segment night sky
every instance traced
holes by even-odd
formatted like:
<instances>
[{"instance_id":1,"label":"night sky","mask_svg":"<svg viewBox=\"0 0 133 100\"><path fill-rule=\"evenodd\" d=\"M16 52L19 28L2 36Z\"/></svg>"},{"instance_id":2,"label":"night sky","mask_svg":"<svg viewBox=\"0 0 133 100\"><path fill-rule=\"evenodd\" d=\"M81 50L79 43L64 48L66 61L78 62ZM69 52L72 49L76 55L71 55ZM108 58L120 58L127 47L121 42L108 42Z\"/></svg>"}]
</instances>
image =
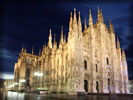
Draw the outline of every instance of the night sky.
<instances>
[{"instance_id":1,"label":"night sky","mask_svg":"<svg viewBox=\"0 0 133 100\"><path fill-rule=\"evenodd\" d=\"M2 11L0 19L1 26L0 41L0 78L5 78L5 75L13 75L14 67L15 62L17 62L18 56L21 50L22 44L25 44L28 52L31 52L32 46L34 47L35 54L38 54L40 48L41 50L44 43L48 44L47 43L49 34L49 30L51 27L52 31L52 37L55 32L57 41L58 42L60 38L61 25L63 25L64 33L64 34L68 34L69 23L70 13L75 7L77 10L77 15L79 10L81 13L82 24L84 27L84 19L86 16L87 20L87 25L88 23L89 13L89 9L91 9L93 19L93 23L96 23L97 19L97 11L98 5L102 10L104 21L108 28L109 19L112 21L116 35L118 35L118 36L120 40L120 45L122 49L123 47L125 51L127 56L128 68L129 78L133 80L133 51L132 53L133 47L133 27L132 22L133 24L132 17L132 10L131 5L133 5L129 2L104 2L100 3L94 2L62 2L54 3L50 2L24 3L16 3L6 2L8 3L3 3L1 12Z\"/></svg>"}]
</instances>

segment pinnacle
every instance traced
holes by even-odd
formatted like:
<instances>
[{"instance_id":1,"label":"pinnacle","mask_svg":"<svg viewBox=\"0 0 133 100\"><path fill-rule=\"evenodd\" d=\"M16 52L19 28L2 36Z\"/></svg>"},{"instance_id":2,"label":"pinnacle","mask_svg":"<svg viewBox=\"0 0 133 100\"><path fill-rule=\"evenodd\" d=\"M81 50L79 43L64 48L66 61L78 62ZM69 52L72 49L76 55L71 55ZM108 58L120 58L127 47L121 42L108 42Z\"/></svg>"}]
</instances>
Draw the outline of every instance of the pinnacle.
<instances>
[{"instance_id":1,"label":"pinnacle","mask_svg":"<svg viewBox=\"0 0 133 100\"><path fill-rule=\"evenodd\" d=\"M87 28L86 19L85 17L84 29L86 29Z\"/></svg>"},{"instance_id":2,"label":"pinnacle","mask_svg":"<svg viewBox=\"0 0 133 100\"><path fill-rule=\"evenodd\" d=\"M79 12L79 17L80 15L80 10Z\"/></svg>"},{"instance_id":3,"label":"pinnacle","mask_svg":"<svg viewBox=\"0 0 133 100\"><path fill-rule=\"evenodd\" d=\"M76 8L74 8L74 12L76 12Z\"/></svg>"}]
</instances>

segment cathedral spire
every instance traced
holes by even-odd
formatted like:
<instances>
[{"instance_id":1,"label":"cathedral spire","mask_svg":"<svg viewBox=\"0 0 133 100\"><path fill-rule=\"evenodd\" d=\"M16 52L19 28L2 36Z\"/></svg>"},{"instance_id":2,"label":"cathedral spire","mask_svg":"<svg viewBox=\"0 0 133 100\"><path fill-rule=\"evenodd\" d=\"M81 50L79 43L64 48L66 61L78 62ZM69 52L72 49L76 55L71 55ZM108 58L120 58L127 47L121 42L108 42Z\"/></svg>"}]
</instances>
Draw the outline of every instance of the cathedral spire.
<instances>
[{"instance_id":1,"label":"cathedral spire","mask_svg":"<svg viewBox=\"0 0 133 100\"><path fill-rule=\"evenodd\" d=\"M77 23L76 12L76 8L74 8L74 12L73 25L73 30L76 31L77 31Z\"/></svg>"},{"instance_id":2,"label":"cathedral spire","mask_svg":"<svg viewBox=\"0 0 133 100\"><path fill-rule=\"evenodd\" d=\"M82 31L82 26L81 21L80 12L79 10L79 14L78 23L78 30L81 31Z\"/></svg>"},{"instance_id":3,"label":"cathedral spire","mask_svg":"<svg viewBox=\"0 0 133 100\"><path fill-rule=\"evenodd\" d=\"M61 26L61 36L59 46L59 48L62 48L63 42L63 26Z\"/></svg>"},{"instance_id":4,"label":"cathedral spire","mask_svg":"<svg viewBox=\"0 0 133 100\"><path fill-rule=\"evenodd\" d=\"M61 36L60 43L63 43L63 24L61 27Z\"/></svg>"},{"instance_id":5,"label":"cathedral spire","mask_svg":"<svg viewBox=\"0 0 133 100\"><path fill-rule=\"evenodd\" d=\"M85 17L84 29L86 29L87 28L86 19Z\"/></svg>"},{"instance_id":6,"label":"cathedral spire","mask_svg":"<svg viewBox=\"0 0 133 100\"><path fill-rule=\"evenodd\" d=\"M64 43L66 43L66 35L64 33Z\"/></svg>"},{"instance_id":7,"label":"cathedral spire","mask_svg":"<svg viewBox=\"0 0 133 100\"><path fill-rule=\"evenodd\" d=\"M100 10L100 19L101 23L103 23L103 19L102 10Z\"/></svg>"},{"instance_id":8,"label":"cathedral spire","mask_svg":"<svg viewBox=\"0 0 133 100\"><path fill-rule=\"evenodd\" d=\"M118 36L117 37L117 49L120 48L120 44Z\"/></svg>"},{"instance_id":9,"label":"cathedral spire","mask_svg":"<svg viewBox=\"0 0 133 100\"><path fill-rule=\"evenodd\" d=\"M26 46L25 44L24 51L25 53L26 51Z\"/></svg>"},{"instance_id":10,"label":"cathedral spire","mask_svg":"<svg viewBox=\"0 0 133 100\"><path fill-rule=\"evenodd\" d=\"M76 8L74 8L74 16L73 20L74 24L76 23L77 25L77 21L76 12Z\"/></svg>"},{"instance_id":11,"label":"cathedral spire","mask_svg":"<svg viewBox=\"0 0 133 100\"><path fill-rule=\"evenodd\" d=\"M56 38L56 34L54 34L54 41L53 48L57 49L55 48L57 48Z\"/></svg>"},{"instance_id":12,"label":"cathedral spire","mask_svg":"<svg viewBox=\"0 0 133 100\"><path fill-rule=\"evenodd\" d=\"M70 33L72 30L72 11L70 14L70 17L69 28Z\"/></svg>"},{"instance_id":13,"label":"cathedral spire","mask_svg":"<svg viewBox=\"0 0 133 100\"><path fill-rule=\"evenodd\" d=\"M24 45L22 43L22 47L21 52L25 51L24 50Z\"/></svg>"},{"instance_id":14,"label":"cathedral spire","mask_svg":"<svg viewBox=\"0 0 133 100\"><path fill-rule=\"evenodd\" d=\"M41 49L39 49L39 56L41 56Z\"/></svg>"},{"instance_id":15,"label":"cathedral spire","mask_svg":"<svg viewBox=\"0 0 133 100\"><path fill-rule=\"evenodd\" d=\"M126 59L126 55L124 49L122 49L122 59L125 60Z\"/></svg>"},{"instance_id":16,"label":"cathedral spire","mask_svg":"<svg viewBox=\"0 0 133 100\"><path fill-rule=\"evenodd\" d=\"M91 13L91 9L89 9L89 27L92 26L93 26L93 21Z\"/></svg>"},{"instance_id":17,"label":"cathedral spire","mask_svg":"<svg viewBox=\"0 0 133 100\"><path fill-rule=\"evenodd\" d=\"M34 54L34 49L32 45L32 54Z\"/></svg>"},{"instance_id":18,"label":"cathedral spire","mask_svg":"<svg viewBox=\"0 0 133 100\"><path fill-rule=\"evenodd\" d=\"M109 31L110 33L114 33L114 30L113 25L110 19L109 21Z\"/></svg>"},{"instance_id":19,"label":"cathedral spire","mask_svg":"<svg viewBox=\"0 0 133 100\"><path fill-rule=\"evenodd\" d=\"M49 39L48 43L48 47L51 48L52 48L52 40L51 29L50 30Z\"/></svg>"},{"instance_id":20,"label":"cathedral spire","mask_svg":"<svg viewBox=\"0 0 133 100\"><path fill-rule=\"evenodd\" d=\"M100 21L100 16L99 5L98 8L97 20L98 24Z\"/></svg>"}]
</instances>

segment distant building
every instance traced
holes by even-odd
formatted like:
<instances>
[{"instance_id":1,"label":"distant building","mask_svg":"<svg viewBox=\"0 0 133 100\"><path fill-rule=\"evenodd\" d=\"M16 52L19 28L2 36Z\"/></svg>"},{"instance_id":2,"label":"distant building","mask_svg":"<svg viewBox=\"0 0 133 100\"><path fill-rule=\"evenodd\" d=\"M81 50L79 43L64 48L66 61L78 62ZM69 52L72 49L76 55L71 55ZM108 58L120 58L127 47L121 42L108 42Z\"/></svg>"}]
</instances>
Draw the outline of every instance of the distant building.
<instances>
[{"instance_id":1,"label":"distant building","mask_svg":"<svg viewBox=\"0 0 133 100\"><path fill-rule=\"evenodd\" d=\"M19 55L18 61L15 65L14 74L15 78L15 82L19 82L19 89L32 89L43 88L51 90L49 91L66 92L69 94L76 94L81 92L96 93L129 93L128 84L128 78L127 65L126 56L124 50L121 50L119 40L117 36L117 44L116 39L113 26L110 20L109 25L109 30L104 22L101 10L98 9L97 20L96 24L93 24L93 18L92 20L91 9L89 15L89 26L87 26L85 18L84 28L82 32L82 27L80 15L80 11L77 21L76 13L76 9L74 9L74 14L72 19L72 12L70 17L68 37L67 40L63 33L63 26L61 32L61 37L59 45L59 49L54 35L54 41L52 44L52 32L50 28L50 32L48 46L44 45L41 51L39 51L39 55L35 55L32 48L32 53L28 53L23 46L22 50Z\"/></svg>"}]
</instances>

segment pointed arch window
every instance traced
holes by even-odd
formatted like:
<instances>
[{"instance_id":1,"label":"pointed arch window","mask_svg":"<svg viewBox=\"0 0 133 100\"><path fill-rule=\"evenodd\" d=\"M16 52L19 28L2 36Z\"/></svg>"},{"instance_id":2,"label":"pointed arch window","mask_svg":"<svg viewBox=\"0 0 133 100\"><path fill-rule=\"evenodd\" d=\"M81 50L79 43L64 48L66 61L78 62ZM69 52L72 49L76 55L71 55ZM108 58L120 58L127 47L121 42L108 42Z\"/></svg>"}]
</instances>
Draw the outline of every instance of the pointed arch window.
<instances>
[{"instance_id":1,"label":"pointed arch window","mask_svg":"<svg viewBox=\"0 0 133 100\"><path fill-rule=\"evenodd\" d=\"M98 94L99 92L99 84L97 80L96 82L96 88Z\"/></svg>"},{"instance_id":2,"label":"pointed arch window","mask_svg":"<svg viewBox=\"0 0 133 100\"><path fill-rule=\"evenodd\" d=\"M84 60L84 69L87 70L87 62L88 61Z\"/></svg>"},{"instance_id":3,"label":"pointed arch window","mask_svg":"<svg viewBox=\"0 0 133 100\"><path fill-rule=\"evenodd\" d=\"M95 64L96 68L96 72L98 72L98 68L97 64Z\"/></svg>"},{"instance_id":4,"label":"pointed arch window","mask_svg":"<svg viewBox=\"0 0 133 100\"><path fill-rule=\"evenodd\" d=\"M106 60L107 65L109 65L109 59L107 57Z\"/></svg>"}]
</instances>

